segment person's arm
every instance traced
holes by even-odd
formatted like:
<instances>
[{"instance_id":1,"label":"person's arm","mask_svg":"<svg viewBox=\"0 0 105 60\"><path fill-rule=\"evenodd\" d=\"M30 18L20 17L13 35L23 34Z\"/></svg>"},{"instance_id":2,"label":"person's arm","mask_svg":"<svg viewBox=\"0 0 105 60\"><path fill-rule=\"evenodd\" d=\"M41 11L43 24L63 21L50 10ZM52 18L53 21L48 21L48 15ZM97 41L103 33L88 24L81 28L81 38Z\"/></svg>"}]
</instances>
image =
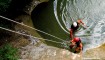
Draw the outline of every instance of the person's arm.
<instances>
[{"instance_id":1,"label":"person's arm","mask_svg":"<svg viewBox=\"0 0 105 60\"><path fill-rule=\"evenodd\" d=\"M81 42L80 44L80 46L81 52L83 50L83 46Z\"/></svg>"},{"instance_id":2,"label":"person's arm","mask_svg":"<svg viewBox=\"0 0 105 60\"><path fill-rule=\"evenodd\" d=\"M83 20L78 20L78 22L81 26L82 24L82 27L86 29L88 27L81 21Z\"/></svg>"},{"instance_id":3,"label":"person's arm","mask_svg":"<svg viewBox=\"0 0 105 60\"><path fill-rule=\"evenodd\" d=\"M85 29L87 29L87 26L83 24L82 23L82 27Z\"/></svg>"},{"instance_id":4,"label":"person's arm","mask_svg":"<svg viewBox=\"0 0 105 60\"><path fill-rule=\"evenodd\" d=\"M75 42L72 40L74 39L70 40L70 42Z\"/></svg>"},{"instance_id":5,"label":"person's arm","mask_svg":"<svg viewBox=\"0 0 105 60\"><path fill-rule=\"evenodd\" d=\"M85 24L81 21L83 20L80 20L80 24L81 22L83 26Z\"/></svg>"},{"instance_id":6,"label":"person's arm","mask_svg":"<svg viewBox=\"0 0 105 60\"><path fill-rule=\"evenodd\" d=\"M73 39L69 41L73 44L71 45L74 45L76 44L76 41L75 43Z\"/></svg>"}]
</instances>

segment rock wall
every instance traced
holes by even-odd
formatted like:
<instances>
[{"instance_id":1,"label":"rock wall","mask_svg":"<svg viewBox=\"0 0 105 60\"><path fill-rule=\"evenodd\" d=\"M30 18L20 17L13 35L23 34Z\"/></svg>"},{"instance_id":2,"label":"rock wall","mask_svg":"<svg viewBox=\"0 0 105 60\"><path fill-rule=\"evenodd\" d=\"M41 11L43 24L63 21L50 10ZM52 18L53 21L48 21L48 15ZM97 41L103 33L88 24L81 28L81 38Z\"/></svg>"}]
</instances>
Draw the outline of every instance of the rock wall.
<instances>
[{"instance_id":1,"label":"rock wall","mask_svg":"<svg viewBox=\"0 0 105 60\"><path fill-rule=\"evenodd\" d=\"M87 52L83 54L84 58L88 60L88 59L95 60L105 60L105 44L102 45L102 46L92 49L85 51Z\"/></svg>"},{"instance_id":2,"label":"rock wall","mask_svg":"<svg viewBox=\"0 0 105 60\"><path fill-rule=\"evenodd\" d=\"M82 60L82 56L80 54L76 54L72 53L71 52L67 50L54 47L50 46L46 46L48 45L42 43L37 45L38 46L34 46L38 43L33 42L36 44L30 44L26 46L21 49L19 50L21 50L20 59L18 60ZM33 40L40 41L36 39L35 39Z\"/></svg>"},{"instance_id":3,"label":"rock wall","mask_svg":"<svg viewBox=\"0 0 105 60\"><path fill-rule=\"evenodd\" d=\"M48 2L48 0L32 0L29 4L25 6L24 10L27 14L31 15L31 13L37 5L43 2Z\"/></svg>"}]
</instances>

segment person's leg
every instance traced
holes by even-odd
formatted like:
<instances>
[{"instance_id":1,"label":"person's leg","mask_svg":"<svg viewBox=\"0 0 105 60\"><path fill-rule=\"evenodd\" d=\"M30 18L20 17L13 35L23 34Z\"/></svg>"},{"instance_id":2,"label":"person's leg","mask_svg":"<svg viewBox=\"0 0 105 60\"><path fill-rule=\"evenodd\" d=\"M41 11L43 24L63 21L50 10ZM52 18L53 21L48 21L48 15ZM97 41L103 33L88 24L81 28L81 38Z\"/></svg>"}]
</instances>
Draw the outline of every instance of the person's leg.
<instances>
[{"instance_id":1,"label":"person's leg","mask_svg":"<svg viewBox=\"0 0 105 60\"><path fill-rule=\"evenodd\" d=\"M70 29L70 38L73 39L73 31L74 30Z\"/></svg>"}]
</instances>

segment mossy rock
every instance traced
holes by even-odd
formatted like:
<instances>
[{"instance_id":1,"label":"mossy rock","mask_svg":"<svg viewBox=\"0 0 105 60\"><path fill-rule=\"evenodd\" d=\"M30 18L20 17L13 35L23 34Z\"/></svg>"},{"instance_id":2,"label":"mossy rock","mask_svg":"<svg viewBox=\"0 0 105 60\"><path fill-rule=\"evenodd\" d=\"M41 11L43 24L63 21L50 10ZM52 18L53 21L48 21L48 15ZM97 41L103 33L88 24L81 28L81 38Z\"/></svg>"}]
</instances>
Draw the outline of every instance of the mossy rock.
<instances>
[{"instance_id":1,"label":"mossy rock","mask_svg":"<svg viewBox=\"0 0 105 60\"><path fill-rule=\"evenodd\" d=\"M50 0L40 0L40 2L48 2Z\"/></svg>"}]
</instances>

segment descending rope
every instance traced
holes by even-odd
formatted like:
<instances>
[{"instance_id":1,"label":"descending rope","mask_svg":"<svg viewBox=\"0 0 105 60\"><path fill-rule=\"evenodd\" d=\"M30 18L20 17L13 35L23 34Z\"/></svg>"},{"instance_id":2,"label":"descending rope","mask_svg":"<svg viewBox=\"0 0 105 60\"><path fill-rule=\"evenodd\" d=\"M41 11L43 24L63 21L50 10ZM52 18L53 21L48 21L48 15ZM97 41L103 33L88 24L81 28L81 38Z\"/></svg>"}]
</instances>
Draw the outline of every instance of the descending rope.
<instances>
[{"instance_id":1,"label":"descending rope","mask_svg":"<svg viewBox=\"0 0 105 60\"><path fill-rule=\"evenodd\" d=\"M53 35L40 30L29 26L22 23L20 23L11 19L5 17L0 15L0 17L7 20L15 23L21 25L32 29L40 32L50 36L62 41L64 41L64 39L62 39Z\"/></svg>"},{"instance_id":2,"label":"descending rope","mask_svg":"<svg viewBox=\"0 0 105 60\"><path fill-rule=\"evenodd\" d=\"M40 39L52 42L62 44L61 42L57 42L52 40L41 38L30 35L22 33L9 29L1 27L0 28L1 29L11 32L21 35L34 38Z\"/></svg>"}]
</instances>

